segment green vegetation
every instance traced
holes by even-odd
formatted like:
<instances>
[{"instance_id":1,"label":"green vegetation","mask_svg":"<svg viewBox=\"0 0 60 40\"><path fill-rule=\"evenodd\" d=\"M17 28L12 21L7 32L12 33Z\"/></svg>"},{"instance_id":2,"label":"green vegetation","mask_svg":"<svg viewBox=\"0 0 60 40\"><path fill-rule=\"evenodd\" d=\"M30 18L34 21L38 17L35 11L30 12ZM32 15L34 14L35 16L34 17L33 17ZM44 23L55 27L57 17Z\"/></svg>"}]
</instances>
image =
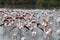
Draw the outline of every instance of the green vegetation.
<instances>
[{"instance_id":1,"label":"green vegetation","mask_svg":"<svg viewBox=\"0 0 60 40\"><path fill-rule=\"evenodd\" d=\"M15 5L19 5L24 7L24 8L32 6L30 7L33 8L31 7L38 8L47 8L56 7L54 8L59 7L60 7L60 0L0 0L0 7L1 5L8 6L14 5L13 6L16 7Z\"/></svg>"},{"instance_id":2,"label":"green vegetation","mask_svg":"<svg viewBox=\"0 0 60 40\"><path fill-rule=\"evenodd\" d=\"M36 5L40 7L60 7L60 0L38 0Z\"/></svg>"}]
</instances>

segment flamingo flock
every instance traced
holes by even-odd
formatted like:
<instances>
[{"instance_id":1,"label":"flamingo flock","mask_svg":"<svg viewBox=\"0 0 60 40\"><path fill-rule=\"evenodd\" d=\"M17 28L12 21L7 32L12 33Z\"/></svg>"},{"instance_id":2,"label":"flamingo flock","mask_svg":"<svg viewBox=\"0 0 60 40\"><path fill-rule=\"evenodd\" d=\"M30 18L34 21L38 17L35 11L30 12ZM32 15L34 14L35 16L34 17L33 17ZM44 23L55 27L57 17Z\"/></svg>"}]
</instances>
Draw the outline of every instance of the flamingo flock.
<instances>
[{"instance_id":1,"label":"flamingo flock","mask_svg":"<svg viewBox=\"0 0 60 40\"><path fill-rule=\"evenodd\" d=\"M25 11L19 10L15 10L8 9L4 10L0 10L0 40L60 40L60 35L59 37L60 33L60 29L58 28L60 28L59 24L60 26L59 22L60 24L60 17L58 16L59 14L56 16L56 15L58 12L54 10L38 10L40 11L32 10L23 10ZM59 13L60 13L60 12L59 11ZM56 14L55 15L55 13L56 13Z\"/></svg>"}]
</instances>

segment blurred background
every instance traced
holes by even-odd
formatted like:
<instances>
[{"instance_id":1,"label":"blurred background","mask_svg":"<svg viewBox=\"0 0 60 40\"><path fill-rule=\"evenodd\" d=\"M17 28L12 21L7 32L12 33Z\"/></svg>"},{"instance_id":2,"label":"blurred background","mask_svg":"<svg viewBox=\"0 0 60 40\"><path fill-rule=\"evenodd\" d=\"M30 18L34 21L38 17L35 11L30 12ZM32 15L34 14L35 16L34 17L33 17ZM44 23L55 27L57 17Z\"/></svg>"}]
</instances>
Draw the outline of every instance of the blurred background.
<instances>
[{"instance_id":1,"label":"blurred background","mask_svg":"<svg viewBox=\"0 0 60 40\"><path fill-rule=\"evenodd\" d=\"M35 9L38 8L36 9L43 8L60 8L60 0L0 0L0 8L17 8L30 9Z\"/></svg>"}]
</instances>

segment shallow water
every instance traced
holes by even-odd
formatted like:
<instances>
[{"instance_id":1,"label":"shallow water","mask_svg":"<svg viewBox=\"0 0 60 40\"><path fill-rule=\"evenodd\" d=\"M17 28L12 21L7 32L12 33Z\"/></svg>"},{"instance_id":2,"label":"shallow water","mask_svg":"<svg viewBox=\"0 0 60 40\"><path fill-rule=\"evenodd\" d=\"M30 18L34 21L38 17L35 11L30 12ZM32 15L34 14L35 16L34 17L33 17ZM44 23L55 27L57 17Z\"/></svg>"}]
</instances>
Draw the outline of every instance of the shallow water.
<instances>
[{"instance_id":1,"label":"shallow water","mask_svg":"<svg viewBox=\"0 0 60 40\"><path fill-rule=\"evenodd\" d=\"M32 34L32 32L28 30L27 33L25 28L24 28L20 31L16 29L14 29L14 30L10 32L9 29L12 27L10 26L8 27L7 25L5 29L4 30L1 26L0 29L0 40L20 40L22 36L23 37L26 37L26 40L48 40L44 38L43 33L39 28L34 29L35 32L36 30L37 34L35 37L34 36L33 38L31 32ZM53 20L49 21L53 23L53 25L51 25L51 27L53 30L52 34L50 35L52 35L50 39L51 40L58 40L60 37L58 39L58 36L56 32L57 28L56 21L56 19L51 19ZM42 19L44 15L42 15L40 11L53 11L51 10L40 10L36 9L38 10L29 10L30 11L34 11L35 13L39 13L35 16L38 16L39 14L40 18L41 19L37 19L37 17L34 18L37 22L38 20L42 22L43 22ZM58 18L58 15L60 15L60 13L56 11L57 12L52 12L51 16L52 15L54 15L54 18ZM17 39L13 39L12 35L15 34L13 33L17 34L18 38L17 36ZM19 10L21 9L15 9L13 10L23 11L21 10L23 9ZM15 23L18 23L17 19L16 21L15 19ZM31 27L35 25L34 23L32 26L31 24ZM21 22L26 22L22 20ZM23 10L24 11L29 11L27 10ZM14 14L13 14L14 16L16 15ZM56 15L57 15L57 16L56 17ZM1 22L0 21L0 23L1 23Z\"/></svg>"}]
</instances>

